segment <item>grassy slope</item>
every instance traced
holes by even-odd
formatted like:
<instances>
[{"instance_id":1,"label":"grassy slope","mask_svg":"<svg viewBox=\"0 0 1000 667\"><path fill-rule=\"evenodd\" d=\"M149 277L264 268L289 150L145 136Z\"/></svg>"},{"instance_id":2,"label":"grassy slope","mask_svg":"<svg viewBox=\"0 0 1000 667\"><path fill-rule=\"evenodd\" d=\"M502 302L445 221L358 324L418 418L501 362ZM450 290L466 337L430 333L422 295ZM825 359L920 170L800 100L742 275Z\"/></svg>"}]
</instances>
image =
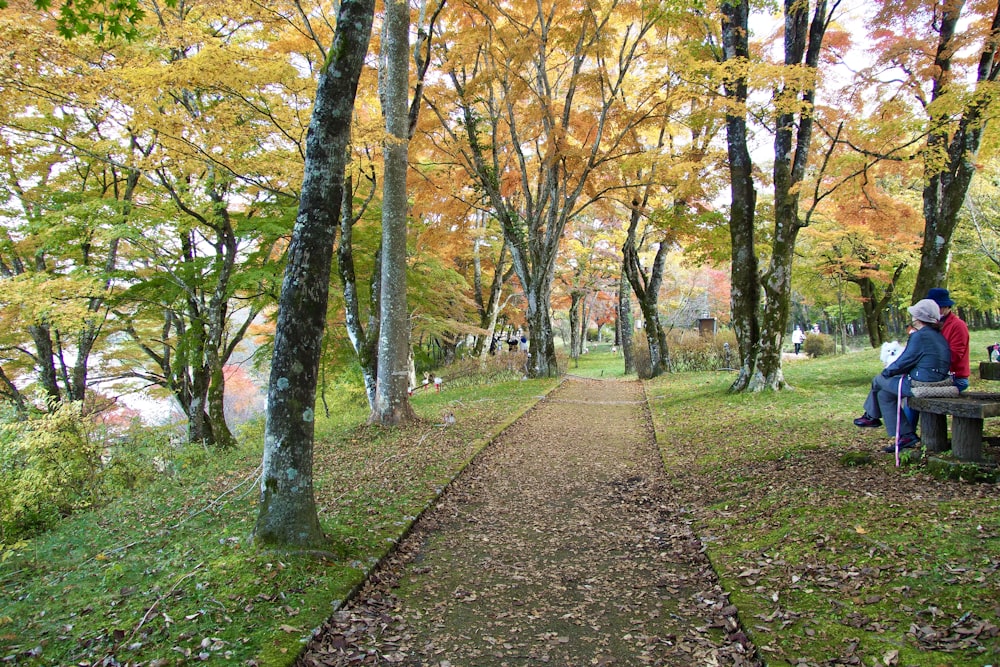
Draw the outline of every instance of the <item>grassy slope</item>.
<instances>
[{"instance_id":1,"label":"grassy slope","mask_svg":"<svg viewBox=\"0 0 1000 667\"><path fill-rule=\"evenodd\" d=\"M850 421L859 414L871 377L881 369L875 350L840 357L790 361L784 365L785 376L796 391L753 395L726 394L734 373L679 374L649 382L647 388L665 465L677 475L678 492L695 507L697 529L747 631L769 664L987 665L1000 663L1000 495L996 488L939 481L927 477L918 464L896 468L892 457L877 450L888 442L883 429L857 429ZM973 335L973 362L985 358L985 345L996 338L996 331ZM871 463L851 468L840 460L849 453L872 453ZM1000 387L978 379L974 368L973 388L989 392ZM1000 434L1000 421L988 420L985 435Z\"/></svg>"},{"instance_id":2,"label":"grassy slope","mask_svg":"<svg viewBox=\"0 0 1000 667\"><path fill-rule=\"evenodd\" d=\"M553 386L554 380L418 392L411 402L426 423L390 432L359 426L368 414L359 408L341 411L337 418L318 421L316 457L317 498L324 527L334 538L335 560L256 551L249 543L255 517L256 479L261 437L249 437L243 448L160 482L155 489L68 520L60 528L30 541L0 563L0 658L11 656L21 664L91 664L111 655L120 662L165 665L198 657L220 663L275 665L290 662L308 636L352 590L422 510L491 437ZM444 412L454 412L456 424L445 429L440 423Z\"/></svg>"}]
</instances>

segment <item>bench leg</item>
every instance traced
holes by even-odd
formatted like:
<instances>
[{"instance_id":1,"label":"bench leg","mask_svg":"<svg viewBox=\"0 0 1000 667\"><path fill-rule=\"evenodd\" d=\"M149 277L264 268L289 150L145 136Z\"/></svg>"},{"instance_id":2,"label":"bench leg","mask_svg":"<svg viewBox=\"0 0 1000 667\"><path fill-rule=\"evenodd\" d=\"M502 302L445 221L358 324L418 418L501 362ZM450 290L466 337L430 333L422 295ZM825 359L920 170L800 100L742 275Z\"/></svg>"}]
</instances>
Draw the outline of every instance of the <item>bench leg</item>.
<instances>
[{"instance_id":1,"label":"bench leg","mask_svg":"<svg viewBox=\"0 0 1000 667\"><path fill-rule=\"evenodd\" d=\"M947 415L930 413L924 413L918 413L920 416L919 421L921 424L921 440L923 445L928 453L934 453L948 450L947 433Z\"/></svg>"},{"instance_id":2,"label":"bench leg","mask_svg":"<svg viewBox=\"0 0 1000 667\"><path fill-rule=\"evenodd\" d=\"M967 418L953 416L952 453L959 461L978 462L982 461L982 436L984 424L983 419Z\"/></svg>"}]
</instances>

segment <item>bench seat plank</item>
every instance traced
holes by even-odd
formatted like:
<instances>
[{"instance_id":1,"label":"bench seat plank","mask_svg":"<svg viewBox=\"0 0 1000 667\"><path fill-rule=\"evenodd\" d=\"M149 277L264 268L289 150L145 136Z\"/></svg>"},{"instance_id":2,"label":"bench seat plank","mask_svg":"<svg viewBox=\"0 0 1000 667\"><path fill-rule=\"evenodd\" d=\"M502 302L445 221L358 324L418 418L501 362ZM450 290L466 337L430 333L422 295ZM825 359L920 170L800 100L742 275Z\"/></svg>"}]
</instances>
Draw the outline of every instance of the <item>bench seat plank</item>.
<instances>
[{"instance_id":1,"label":"bench seat plank","mask_svg":"<svg viewBox=\"0 0 1000 667\"><path fill-rule=\"evenodd\" d=\"M976 392L967 392L963 395L956 397L922 398L912 397L908 399L908 403L912 408L921 412L929 412L937 414L947 414L974 419L981 419L1000 416L1000 394L996 393Z\"/></svg>"}]
</instances>

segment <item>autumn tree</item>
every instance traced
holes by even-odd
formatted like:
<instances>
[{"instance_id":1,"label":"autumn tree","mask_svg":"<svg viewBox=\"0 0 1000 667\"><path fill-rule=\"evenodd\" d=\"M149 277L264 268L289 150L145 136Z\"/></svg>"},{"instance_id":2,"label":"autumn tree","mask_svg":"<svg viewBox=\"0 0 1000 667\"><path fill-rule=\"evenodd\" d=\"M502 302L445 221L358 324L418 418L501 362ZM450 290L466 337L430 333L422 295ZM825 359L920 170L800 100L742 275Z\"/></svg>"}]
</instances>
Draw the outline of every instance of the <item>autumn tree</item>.
<instances>
[{"instance_id":1,"label":"autumn tree","mask_svg":"<svg viewBox=\"0 0 1000 667\"><path fill-rule=\"evenodd\" d=\"M636 297L643 316L650 361L650 376L655 377L669 370L669 355L665 333L660 320L658 304L660 289L662 283L665 260L671 244L669 239L662 230L658 231L654 225L643 225L643 234L639 236L640 211L638 204L632 208L626 240L623 246L623 273ZM655 243L656 249L652 260L647 269L642 260L640 254L646 246L648 242Z\"/></svg>"},{"instance_id":2,"label":"autumn tree","mask_svg":"<svg viewBox=\"0 0 1000 667\"><path fill-rule=\"evenodd\" d=\"M923 241L913 298L922 298L930 287L946 285L950 243L959 221L959 214L977 168L976 161L987 127L994 113L995 86L1000 72L997 50L1000 46L1000 5L995 0L946 2L915 0L901 4L880 2L871 24L876 43L875 52L876 64L865 73L876 79L882 109L895 109L901 98L908 97L924 115L924 143L920 155L923 171ZM902 137L904 141L913 142L913 135Z\"/></svg>"},{"instance_id":3,"label":"autumn tree","mask_svg":"<svg viewBox=\"0 0 1000 667\"><path fill-rule=\"evenodd\" d=\"M114 272L120 267L120 240L129 221L140 173L133 164L144 156L140 148L107 140L115 124L113 109L87 104L87 83L94 68L90 61L101 52L90 42L72 46L57 36L51 22L25 6L8 8L0 16L0 41L12 56L1 64L4 94L0 98L0 188L4 223L0 249L4 330L3 382L9 397L23 415L27 404L15 380L26 374L34 374L48 401L85 401L91 381L91 362L100 339L107 330L110 304L115 294Z\"/></svg>"},{"instance_id":4,"label":"autumn tree","mask_svg":"<svg viewBox=\"0 0 1000 667\"><path fill-rule=\"evenodd\" d=\"M191 440L227 445L233 442L224 418L224 366L255 316L270 298L268 266L278 261L272 244L283 231L282 207L270 184L286 175L283 142L294 121L279 132L273 127L278 118L295 118L295 112L262 111L288 99L276 90L297 77L294 67L255 67L262 44L268 42L269 23L227 22L224 3L203 3L195 14L187 7L154 7L142 41L110 43L98 49L88 40L62 41L46 23L23 21L14 28L25 42L50 54L43 76L32 79L30 68L18 68L8 83L29 93L26 109L45 104L52 112L45 124L23 122L31 113L9 118L7 128L56 148L64 155L61 174L86 173L91 183L104 182L91 216L115 232L86 242L91 262L105 237L116 261L114 325L132 337L134 346L120 343L106 365L105 380L115 376L139 378L167 389L187 414ZM85 364L88 350L82 339L75 358Z\"/></svg>"},{"instance_id":5,"label":"autumn tree","mask_svg":"<svg viewBox=\"0 0 1000 667\"><path fill-rule=\"evenodd\" d=\"M118 266L119 224L127 215L127 204L135 184L134 174L116 170L98 162L66 169L68 162L56 156L62 152L41 147L33 140L15 140L16 149L7 153L0 189L14 205L3 215L5 222L0 240L0 315L4 324L4 376L10 398L23 414L26 402L14 379L32 374L51 406L63 401L85 401L91 378L91 356L107 326L114 273ZM35 152L32 158L23 151Z\"/></svg>"},{"instance_id":6,"label":"autumn tree","mask_svg":"<svg viewBox=\"0 0 1000 667\"><path fill-rule=\"evenodd\" d=\"M491 214L473 180L465 172L443 167L436 161L440 131L438 118L425 112L415 131L411 161L416 165L409 183L412 217L415 221L416 250L435 254L463 275L471 290L469 294L474 302L477 316L475 326L462 328L476 337L472 354L481 358L489 355L501 315L514 301L523 298L513 279L514 272L509 249L497 219Z\"/></svg>"},{"instance_id":7,"label":"autumn tree","mask_svg":"<svg viewBox=\"0 0 1000 667\"><path fill-rule=\"evenodd\" d=\"M619 261L613 238L605 229L603 221L582 215L570 228L564 237L556 273L556 286L561 294L563 303L567 310L570 330L570 357L576 360L583 351L593 301L600 292L612 282L616 267Z\"/></svg>"},{"instance_id":8,"label":"autumn tree","mask_svg":"<svg viewBox=\"0 0 1000 667\"><path fill-rule=\"evenodd\" d=\"M659 302L666 257L682 237L689 236L698 225L698 219L707 209L708 203L716 194L717 180L710 175L716 163L711 147L718 124L715 116L702 101L699 88L693 85L697 68L686 68L690 81L670 80L663 85L664 111L658 130L646 139L637 132L633 140L644 149L644 160L627 162L636 172L631 186L623 190L627 198L619 203L618 210L628 210L628 223L622 244L623 276L627 278L643 315L650 361L650 373L654 378L670 369L669 351L660 316ZM697 54L704 37L692 28L690 37L676 39L682 53L694 49ZM652 262L644 262L644 254L652 254ZM628 183L627 173L621 176Z\"/></svg>"},{"instance_id":9,"label":"autumn tree","mask_svg":"<svg viewBox=\"0 0 1000 667\"><path fill-rule=\"evenodd\" d=\"M732 248L732 300L733 322L740 348L741 365L739 375L731 387L732 391L778 389L785 387L781 364L781 346L789 315L794 250L798 234L809 223L809 215L800 210L804 193L808 191L806 177L813 146L814 111L820 73L819 66L827 30L839 3L785 1L784 6L783 59L771 72L776 80L769 104L774 128L772 177L774 193L774 222L770 237L769 264L762 272L758 272L755 233L756 188L748 143L747 120L752 64L749 47L749 2L741 1L722 3L723 85L726 98L727 142L731 182L730 233ZM806 207L809 214L814 208L814 201Z\"/></svg>"},{"instance_id":10,"label":"autumn tree","mask_svg":"<svg viewBox=\"0 0 1000 667\"><path fill-rule=\"evenodd\" d=\"M444 136L440 144L451 152L457 165L475 180L479 192L503 229L516 275L526 294L532 376L550 376L557 372L549 304L560 239L570 221L603 194L589 187L591 176L605 165L621 158L628 150L622 143L634 125L645 122L658 102L649 73L658 52L656 26L662 15L655 9L638 3L616 2L606 8L570 3L502 5L488 2L467 2L466 20L453 15L452 34L439 48L440 67L451 85L427 94Z\"/></svg>"},{"instance_id":11,"label":"autumn tree","mask_svg":"<svg viewBox=\"0 0 1000 667\"><path fill-rule=\"evenodd\" d=\"M334 234L339 217L350 128L358 79L366 55L374 11L374 2L346 0L339 5L334 38L320 70L306 143L305 167L297 220L290 244L280 301L268 395L268 410L261 481L261 504L254 536L260 544L313 545L324 541L315 509L312 479L313 411L320 346L325 318ZM105 28L135 35L131 22L140 20L143 12L132 2L116 3L111 12L88 1L63 6L67 35L97 28L101 37ZM297 13L309 20L310 14L297 5ZM231 27L232 22L222 21L215 26Z\"/></svg>"},{"instance_id":12,"label":"autumn tree","mask_svg":"<svg viewBox=\"0 0 1000 667\"><path fill-rule=\"evenodd\" d=\"M826 211L828 217L810 229L808 244L808 259L816 271L832 279L856 286L871 346L876 348L888 340L888 323L885 310L896 300L896 293L905 269L916 264L919 245L920 215L903 197L893 197L880 186L878 181L899 182L888 176L868 183L857 182L858 187L846 188L837 194Z\"/></svg>"}]
</instances>

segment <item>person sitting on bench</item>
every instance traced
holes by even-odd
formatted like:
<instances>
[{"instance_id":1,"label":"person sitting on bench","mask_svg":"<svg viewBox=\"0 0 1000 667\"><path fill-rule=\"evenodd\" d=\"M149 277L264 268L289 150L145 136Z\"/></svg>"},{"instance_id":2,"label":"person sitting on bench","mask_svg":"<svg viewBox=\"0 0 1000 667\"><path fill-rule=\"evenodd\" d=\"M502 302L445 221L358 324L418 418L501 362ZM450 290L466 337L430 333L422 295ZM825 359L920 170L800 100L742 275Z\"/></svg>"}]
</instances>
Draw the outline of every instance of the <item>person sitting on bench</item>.
<instances>
[{"instance_id":1,"label":"person sitting on bench","mask_svg":"<svg viewBox=\"0 0 1000 667\"><path fill-rule=\"evenodd\" d=\"M899 450L918 446L919 440L911 423L904 414L897 415L900 411L898 404L899 398L912 396L911 380L922 382L939 382L948 378L951 358L951 352L948 343L937 328L940 317L940 309L936 302L930 299L923 299L908 308L913 320L911 325L914 330L903 353L872 380L870 392L864 404L865 413L853 422L858 427L880 427L884 418L887 435L898 439ZM882 450L888 453L895 452L896 443Z\"/></svg>"},{"instance_id":2,"label":"person sitting on bench","mask_svg":"<svg viewBox=\"0 0 1000 667\"><path fill-rule=\"evenodd\" d=\"M926 298L933 300L939 305L941 315L939 321L941 333L948 342L951 353L950 371L955 385L961 393L969 388L970 366L970 336L967 324L951 308L956 304L950 297L948 290L943 288L931 288L928 292Z\"/></svg>"}]
</instances>

